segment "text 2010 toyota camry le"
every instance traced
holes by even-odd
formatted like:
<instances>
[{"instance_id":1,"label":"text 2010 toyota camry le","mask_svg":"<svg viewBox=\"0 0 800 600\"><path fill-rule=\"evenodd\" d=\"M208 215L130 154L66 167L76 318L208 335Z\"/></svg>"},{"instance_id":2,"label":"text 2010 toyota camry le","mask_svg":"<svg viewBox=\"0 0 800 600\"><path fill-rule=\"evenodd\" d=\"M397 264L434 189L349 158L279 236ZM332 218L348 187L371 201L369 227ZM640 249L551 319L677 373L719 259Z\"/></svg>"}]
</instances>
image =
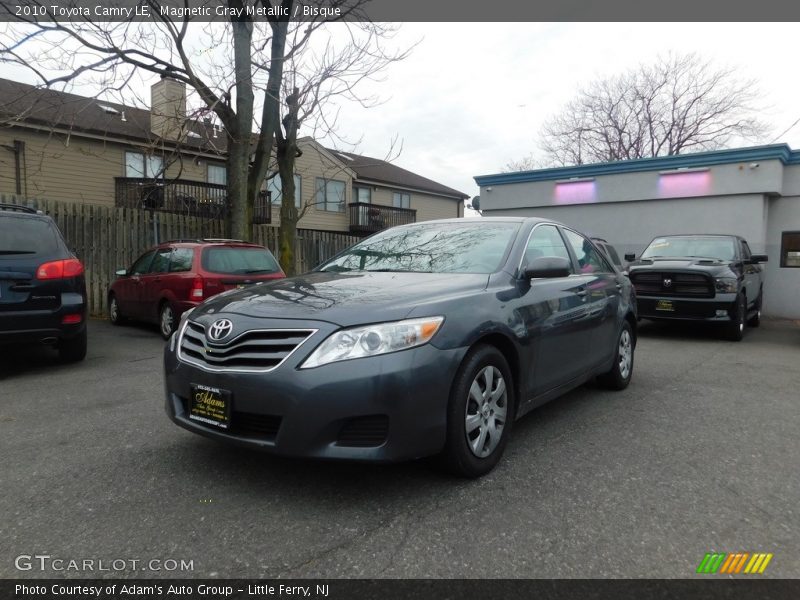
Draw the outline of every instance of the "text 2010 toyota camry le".
<instances>
[{"instance_id":1,"label":"text 2010 toyota camry le","mask_svg":"<svg viewBox=\"0 0 800 600\"><path fill-rule=\"evenodd\" d=\"M453 471L470 477L487 473L500 460L515 418L598 375L609 387L624 389L631 379L636 337L636 302L630 281L616 270L588 238L560 224L539 219L483 218L424 222L385 230L359 243L305 275L228 292L210 299L185 316L165 349L166 411L180 427L218 440L292 456L382 461L395 461L439 454Z\"/></svg>"}]
</instances>

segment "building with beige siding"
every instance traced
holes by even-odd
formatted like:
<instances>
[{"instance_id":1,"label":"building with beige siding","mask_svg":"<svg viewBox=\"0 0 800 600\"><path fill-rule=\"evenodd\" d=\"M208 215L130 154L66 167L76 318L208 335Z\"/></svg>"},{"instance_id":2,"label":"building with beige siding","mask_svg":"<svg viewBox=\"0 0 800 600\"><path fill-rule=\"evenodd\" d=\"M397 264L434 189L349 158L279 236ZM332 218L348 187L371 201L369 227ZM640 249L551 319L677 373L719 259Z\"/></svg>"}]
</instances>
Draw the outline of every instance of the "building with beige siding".
<instances>
[{"instance_id":1,"label":"building with beige siding","mask_svg":"<svg viewBox=\"0 0 800 600\"><path fill-rule=\"evenodd\" d=\"M226 132L201 115L187 115L185 87L173 80L163 79L152 86L150 110L0 79L0 194L91 204L160 210L212 217L222 215L226 205ZM310 138L301 138L298 145L303 154L296 159L296 203L302 215L298 224L300 228L366 234L397 224L462 216L467 195L386 161L327 148ZM279 223L280 178L267 179L255 216L260 222Z\"/></svg>"}]
</instances>

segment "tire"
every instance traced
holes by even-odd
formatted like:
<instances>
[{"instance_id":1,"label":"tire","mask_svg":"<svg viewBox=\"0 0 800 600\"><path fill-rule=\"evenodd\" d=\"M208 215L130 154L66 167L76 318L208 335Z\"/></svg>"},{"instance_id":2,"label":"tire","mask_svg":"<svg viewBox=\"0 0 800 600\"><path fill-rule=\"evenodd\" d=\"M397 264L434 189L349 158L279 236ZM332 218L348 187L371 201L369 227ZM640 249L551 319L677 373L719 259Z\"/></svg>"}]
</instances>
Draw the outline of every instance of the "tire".
<instances>
[{"instance_id":1,"label":"tire","mask_svg":"<svg viewBox=\"0 0 800 600\"><path fill-rule=\"evenodd\" d=\"M110 322L114 325L121 325L126 322L126 318L122 314L119 308L118 303L114 294L110 294L108 303L109 307L109 318Z\"/></svg>"},{"instance_id":2,"label":"tire","mask_svg":"<svg viewBox=\"0 0 800 600\"><path fill-rule=\"evenodd\" d=\"M739 294L736 301L736 307L733 319L731 323L727 325L726 338L732 341L741 341L744 335L744 330L746 326L746 299L743 294Z\"/></svg>"},{"instance_id":3,"label":"tire","mask_svg":"<svg viewBox=\"0 0 800 600\"><path fill-rule=\"evenodd\" d=\"M756 311L755 315L750 318L747 322L748 326L753 327L759 327L761 318L761 313L763 302L763 290L764 289L760 290L758 298L756 302Z\"/></svg>"},{"instance_id":4,"label":"tire","mask_svg":"<svg viewBox=\"0 0 800 600\"><path fill-rule=\"evenodd\" d=\"M160 306L159 311L158 326L159 324L159 331L164 339L167 341L174 331L175 329L175 314L171 305L168 301L164 301Z\"/></svg>"},{"instance_id":5,"label":"tire","mask_svg":"<svg viewBox=\"0 0 800 600\"><path fill-rule=\"evenodd\" d=\"M605 387L615 390L622 390L628 387L632 377L634 364L635 345L635 341L630 323L625 320L617 340L614 363L611 369L598 377L598 381Z\"/></svg>"},{"instance_id":6,"label":"tire","mask_svg":"<svg viewBox=\"0 0 800 600\"><path fill-rule=\"evenodd\" d=\"M81 361L85 358L87 351L87 333L85 330L80 334L73 338L62 340L58 343L59 360L64 363L77 362Z\"/></svg>"},{"instance_id":7,"label":"tire","mask_svg":"<svg viewBox=\"0 0 800 600\"><path fill-rule=\"evenodd\" d=\"M492 346L480 345L472 349L466 356L457 373L452 386L448 407L447 422L447 439L441 458L445 467L456 475L469 478L479 477L491 471L500 460L508 440L515 412L515 399L513 379L507 362L501 352Z\"/></svg>"}]
</instances>

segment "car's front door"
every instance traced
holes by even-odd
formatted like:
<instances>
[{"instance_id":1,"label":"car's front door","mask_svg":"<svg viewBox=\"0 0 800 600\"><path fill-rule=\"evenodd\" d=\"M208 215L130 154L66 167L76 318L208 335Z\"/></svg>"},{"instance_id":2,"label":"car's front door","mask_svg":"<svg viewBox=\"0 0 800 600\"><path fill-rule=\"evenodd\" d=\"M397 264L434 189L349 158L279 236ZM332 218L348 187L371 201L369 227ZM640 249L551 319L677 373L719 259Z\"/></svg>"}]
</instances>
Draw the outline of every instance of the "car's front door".
<instances>
[{"instance_id":1,"label":"car's front door","mask_svg":"<svg viewBox=\"0 0 800 600\"><path fill-rule=\"evenodd\" d=\"M754 306L760 293L762 267L758 264L751 264L752 253L746 241L740 240L740 249L745 286L747 293L747 302L749 307Z\"/></svg>"},{"instance_id":2,"label":"car's front door","mask_svg":"<svg viewBox=\"0 0 800 600\"><path fill-rule=\"evenodd\" d=\"M518 313L525 327L530 346L527 397L539 396L578 377L585 368L591 333L588 323L585 302L585 288L580 277L573 273L566 277L548 278L519 279L520 291ZM556 225L540 224L531 232L521 264L521 272L535 259L541 257L561 257L573 262Z\"/></svg>"}]
</instances>

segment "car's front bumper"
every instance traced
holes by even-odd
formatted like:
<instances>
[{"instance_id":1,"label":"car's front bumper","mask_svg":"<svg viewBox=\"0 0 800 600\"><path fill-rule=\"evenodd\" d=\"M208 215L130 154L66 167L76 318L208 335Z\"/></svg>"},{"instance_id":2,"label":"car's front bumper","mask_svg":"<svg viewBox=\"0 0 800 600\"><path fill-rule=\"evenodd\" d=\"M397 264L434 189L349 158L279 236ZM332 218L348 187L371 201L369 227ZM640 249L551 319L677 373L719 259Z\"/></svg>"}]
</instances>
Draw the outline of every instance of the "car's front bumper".
<instances>
[{"instance_id":1,"label":"car's front bumper","mask_svg":"<svg viewBox=\"0 0 800 600\"><path fill-rule=\"evenodd\" d=\"M695 298L637 295L638 318L651 319L686 320L726 323L736 319L736 294L731 293L727 294L718 294L713 298Z\"/></svg>"},{"instance_id":2,"label":"car's front bumper","mask_svg":"<svg viewBox=\"0 0 800 600\"><path fill-rule=\"evenodd\" d=\"M297 368L310 350L267 373L214 373L180 361L168 345L165 349L166 411L170 419L181 427L213 439L287 456L377 461L397 461L436 454L443 448L446 432L446 414L451 384L466 349L440 350L428 344L417 348L375 357L338 362L311 369ZM191 384L199 384L231 391L232 410L230 428L226 430L189 419L187 407Z\"/></svg>"}]
</instances>

